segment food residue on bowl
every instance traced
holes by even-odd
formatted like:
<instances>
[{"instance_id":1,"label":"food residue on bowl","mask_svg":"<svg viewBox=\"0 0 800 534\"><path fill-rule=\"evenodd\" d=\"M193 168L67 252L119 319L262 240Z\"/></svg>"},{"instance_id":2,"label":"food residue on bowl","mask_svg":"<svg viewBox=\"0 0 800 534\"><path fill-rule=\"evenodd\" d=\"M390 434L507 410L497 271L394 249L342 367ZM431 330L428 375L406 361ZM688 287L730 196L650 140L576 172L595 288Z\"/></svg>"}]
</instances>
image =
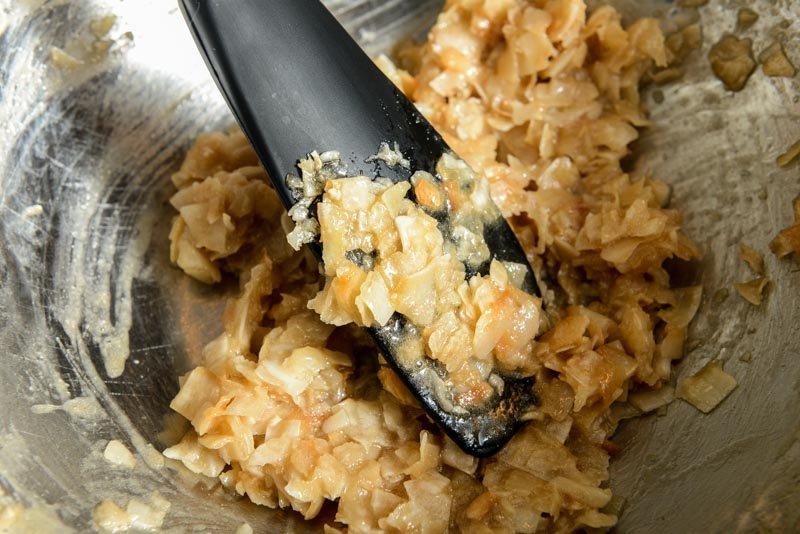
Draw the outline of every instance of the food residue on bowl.
<instances>
[{"instance_id":1,"label":"food residue on bowl","mask_svg":"<svg viewBox=\"0 0 800 534\"><path fill-rule=\"evenodd\" d=\"M399 166L406 169L410 168L410 161L404 157L397 142L393 142L392 146L387 142L381 142L380 147L377 153L371 157L367 158L366 162L378 161L382 161L389 166Z\"/></svg>"},{"instance_id":2,"label":"food residue on bowl","mask_svg":"<svg viewBox=\"0 0 800 534\"><path fill-rule=\"evenodd\" d=\"M637 409L642 413L648 413L659 409L666 406L675 399L675 389L671 386L666 386L652 390L644 389L631 393L628 400L629 404Z\"/></svg>"},{"instance_id":3,"label":"food residue on bowl","mask_svg":"<svg viewBox=\"0 0 800 534\"><path fill-rule=\"evenodd\" d=\"M148 503L137 498L130 499L124 509L111 500L104 500L95 507L93 514L94 524L101 534L124 532L133 529L137 531L151 531L161 527L171 504L157 491L150 496Z\"/></svg>"},{"instance_id":4,"label":"food residue on bowl","mask_svg":"<svg viewBox=\"0 0 800 534\"><path fill-rule=\"evenodd\" d=\"M739 91L743 89L748 79L755 69L756 63L753 58L752 45L752 40L748 38L739 38L729 34L722 37L709 51L709 60L714 74L732 91Z\"/></svg>"},{"instance_id":5,"label":"food residue on bowl","mask_svg":"<svg viewBox=\"0 0 800 534\"><path fill-rule=\"evenodd\" d=\"M682 7L695 8L703 6L707 4L709 0L679 0L678 5Z\"/></svg>"},{"instance_id":6,"label":"food residue on bowl","mask_svg":"<svg viewBox=\"0 0 800 534\"><path fill-rule=\"evenodd\" d=\"M739 254L739 258L743 261L757 274L764 274L764 261L763 256L750 246L744 243L740 243L739 247L740 249Z\"/></svg>"},{"instance_id":7,"label":"food residue on bowl","mask_svg":"<svg viewBox=\"0 0 800 534\"><path fill-rule=\"evenodd\" d=\"M104 458L110 463L119 466L125 467L132 470L136 464L136 458L124 444L118 440L110 440L105 447L103 454Z\"/></svg>"},{"instance_id":8,"label":"food residue on bowl","mask_svg":"<svg viewBox=\"0 0 800 534\"><path fill-rule=\"evenodd\" d=\"M681 65L692 51L701 48L703 39L701 26L697 23L692 23L666 36L665 42L667 49L667 53L668 65L656 69L650 75L651 80L658 84L668 83L679 79L683 76L684 71Z\"/></svg>"},{"instance_id":9,"label":"food residue on bowl","mask_svg":"<svg viewBox=\"0 0 800 534\"><path fill-rule=\"evenodd\" d=\"M758 13L753 10L749 8L745 7L740 9L737 14L737 30L741 31L745 31L754 25L758 21L759 17Z\"/></svg>"},{"instance_id":10,"label":"food residue on bowl","mask_svg":"<svg viewBox=\"0 0 800 534\"><path fill-rule=\"evenodd\" d=\"M106 37L116 23L116 16L112 15L106 15L90 20L89 27L90 31L98 40Z\"/></svg>"},{"instance_id":11,"label":"food residue on bowl","mask_svg":"<svg viewBox=\"0 0 800 534\"><path fill-rule=\"evenodd\" d=\"M764 277L760 277L748 282L734 284L734 287L741 296L752 305L758 306L762 303L764 291L770 281Z\"/></svg>"},{"instance_id":12,"label":"food residue on bowl","mask_svg":"<svg viewBox=\"0 0 800 534\"><path fill-rule=\"evenodd\" d=\"M786 167L800 155L800 140L798 140L785 152L779 156L776 160L777 165L780 167Z\"/></svg>"},{"instance_id":13,"label":"food residue on bowl","mask_svg":"<svg viewBox=\"0 0 800 534\"><path fill-rule=\"evenodd\" d=\"M778 258L782 258L792 253L800 255L800 194L793 200L794 224L780 231L770 243L770 247L773 252Z\"/></svg>"},{"instance_id":14,"label":"food residue on bowl","mask_svg":"<svg viewBox=\"0 0 800 534\"><path fill-rule=\"evenodd\" d=\"M21 212L21 217L29 219L34 218L40 216L44 214L44 208L39 204L35 204L28 206Z\"/></svg>"},{"instance_id":15,"label":"food residue on bowl","mask_svg":"<svg viewBox=\"0 0 800 534\"><path fill-rule=\"evenodd\" d=\"M764 74L771 77L785 77L792 78L797 72L794 66L786 55L782 45L780 41L775 41L759 54L758 59L762 67Z\"/></svg>"},{"instance_id":16,"label":"food residue on bowl","mask_svg":"<svg viewBox=\"0 0 800 534\"><path fill-rule=\"evenodd\" d=\"M30 533L43 534L71 534L75 532L71 527L65 524L59 516L56 506L47 505L37 506L27 506L16 502L4 492L0 485L0 532L11 534L26 534Z\"/></svg>"},{"instance_id":17,"label":"food residue on bowl","mask_svg":"<svg viewBox=\"0 0 800 534\"><path fill-rule=\"evenodd\" d=\"M57 68L66 71L74 71L88 64L98 63L107 58L116 41L131 43L134 36L129 32L124 33L116 39L109 37L110 32L116 23L116 15L106 15L90 20L87 34L75 36L62 47L51 47L49 54L50 63Z\"/></svg>"},{"instance_id":18,"label":"food residue on bowl","mask_svg":"<svg viewBox=\"0 0 800 534\"><path fill-rule=\"evenodd\" d=\"M90 420L95 418L103 411L95 398L86 396L88 397L77 397L69 399L60 405L46 404L36 404L31 407L31 412L35 414L40 414L51 413L62 410L67 414L78 419Z\"/></svg>"},{"instance_id":19,"label":"food residue on bowl","mask_svg":"<svg viewBox=\"0 0 800 534\"><path fill-rule=\"evenodd\" d=\"M61 48L57 47L52 47L49 54L50 62L56 67L60 69L69 71L74 70L82 66L84 62L70 54Z\"/></svg>"},{"instance_id":20,"label":"food residue on bowl","mask_svg":"<svg viewBox=\"0 0 800 534\"><path fill-rule=\"evenodd\" d=\"M716 362L711 362L694 375L679 381L676 392L678 397L689 403L704 413L709 413L725 399L737 386L736 380L729 374L724 371L720 363Z\"/></svg>"}]
</instances>

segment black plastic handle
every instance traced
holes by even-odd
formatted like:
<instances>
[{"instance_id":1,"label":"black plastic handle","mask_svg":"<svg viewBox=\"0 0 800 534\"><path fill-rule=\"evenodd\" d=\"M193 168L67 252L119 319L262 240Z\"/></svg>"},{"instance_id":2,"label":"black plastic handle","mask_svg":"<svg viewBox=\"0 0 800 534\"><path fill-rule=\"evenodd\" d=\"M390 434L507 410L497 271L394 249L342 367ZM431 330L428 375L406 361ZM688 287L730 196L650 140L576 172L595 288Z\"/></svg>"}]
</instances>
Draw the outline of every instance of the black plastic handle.
<instances>
[{"instance_id":1,"label":"black plastic handle","mask_svg":"<svg viewBox=\"0 0 800 534\"><path fill-rule=\"evenodd\" d=\"M374 164L365 163L366 159L377 152L381 141L398 142L413 169L432 170L447 147L433 127L383 74L319 0L180 0L181 7L210 70L227 102L280 191L284 203L290 207L295 201L283 183L287 174L296 173L296 161L312 151L338 150L351 174L374 174ZM408 179L412 171L398 167L381 167L381 175L397 180Z\"/></svg>"}]
</instances>

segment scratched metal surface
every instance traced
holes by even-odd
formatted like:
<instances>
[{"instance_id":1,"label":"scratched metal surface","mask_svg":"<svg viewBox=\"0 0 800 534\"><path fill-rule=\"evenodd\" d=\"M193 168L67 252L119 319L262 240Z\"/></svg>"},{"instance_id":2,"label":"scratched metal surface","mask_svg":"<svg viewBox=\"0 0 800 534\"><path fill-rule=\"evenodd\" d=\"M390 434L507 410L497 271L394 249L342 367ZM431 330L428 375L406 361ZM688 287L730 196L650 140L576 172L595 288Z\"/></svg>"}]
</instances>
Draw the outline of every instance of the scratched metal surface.
<instances>
[{"instance_id":1,"label":"scratched metal surface","mask_svg":"<svg viewBox=\"0 0 800 534\"><path fill-rule=\"evenodd\" d=\"M124 505L132 495L146 496L157 488L172 504L163 528L169 531L231 532L245 520L260 532L306 531L308 527L292 514L265 510L227 496L169 468L151 468L141 458L132 472L109 467L100 456L106 439L121 439L141 455L149 442L161 447L169 401L177 389L177 376L191 366L190 356L218 332L221 298L232 289L210 290L190 282L167 263L169 177L196 133L229 124L230 118L208 77L173 2L168 0L94 1L0 0L0 404L0 486L9 497L31 507L53 507L64 523L81 532L90 529L92 508L105 497ZM800 263L775 260L766 247L771 236L791 220L790 198L800 193L800 166L777 169L774 158L800 137L800 81L767 78L758 70L741 93L729 94L709 72L705 56L711 44L735 26L735 11L746 2L713 0L699 11L705 35L703 52L692 55L684 81L648 90L647 101L656 125L637 145L639 165L674 185L673 204L685 212L688 232L701 243L704 255L699 277L707 289L687 355L676 375L689 375L716 357L740 383L730 398L708 417L679 401L662 415L625 423L616 437L623 450L612 466L612 488L628 500L619 532L720 532L789 529L800 522L800 362ZM330 3L371 52L386 49L401 36L429 24L438 1L336 1ZM86 33L89 19L111 12L120 17L111 36L133 32L133 44L117 44L107 59L66 74L47 65L48 51ZM762 17L748 33L758 52L780 34L794 63L800 63L796 1L747 1ZM736 244L742 239L764 253L771 284L765 305L752 308L731 291L731 284L751 276L736 256ZM666 0L617 0L628 15L659 14L668 26L677 12ZM130 357L120 378L108 377L102 355L118 356L130 349ZM84 410L52 409L75 397L93 399Z\"/></svg>"}]
</instances>

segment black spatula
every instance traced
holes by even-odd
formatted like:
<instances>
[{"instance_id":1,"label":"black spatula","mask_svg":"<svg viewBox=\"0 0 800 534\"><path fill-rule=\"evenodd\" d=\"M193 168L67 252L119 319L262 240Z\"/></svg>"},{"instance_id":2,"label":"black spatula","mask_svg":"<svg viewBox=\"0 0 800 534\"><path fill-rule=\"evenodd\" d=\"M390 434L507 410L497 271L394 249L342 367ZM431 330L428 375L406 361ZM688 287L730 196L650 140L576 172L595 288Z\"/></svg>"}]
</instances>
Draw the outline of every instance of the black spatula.
<instances>
[{"instance_id":1,"label":"black spatula","mask_svg":"<svg viewBox=\"0 0 800 534\"><path fill-rule=\"evenodd\" d=\"M313 150L338 150L351 175L375 175L375 164L366 162L383 142L397 142L411 167L380 165L380 174L394 181L409 180L414 170L434 171L438 159L450 149L424 117L378 69L319 0L180 0L181 8L209 68L235 116L254 147L287 209L296 201L284 178L296 172L297 161ZM476 456L490 456L507 442L519 426L518 417L533 407L532 379L503 376L505 387L484 405L463 415L445 411L424 375L432 371L446 379L446 371L421 353L415 366L402 366L394 353L408 321L396 313L386 326L369 330L385 357L435 421L464 450ZM499 223L487 226L484 236L493 258L523 265L527 271L522 289L538 295L538 289L524 253L510 227L501 217ZM488 271L489 261L476 269L467 269L468 276Z\"/></svg>"}]
</instances>

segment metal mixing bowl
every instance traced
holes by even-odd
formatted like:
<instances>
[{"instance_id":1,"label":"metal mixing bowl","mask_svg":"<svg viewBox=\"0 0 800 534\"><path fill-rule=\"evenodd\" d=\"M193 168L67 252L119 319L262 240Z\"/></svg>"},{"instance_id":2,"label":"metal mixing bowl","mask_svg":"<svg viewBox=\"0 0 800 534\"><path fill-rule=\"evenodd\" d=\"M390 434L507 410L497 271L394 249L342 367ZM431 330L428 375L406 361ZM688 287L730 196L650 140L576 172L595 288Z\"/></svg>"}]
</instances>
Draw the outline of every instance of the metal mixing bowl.
<instances>
[{"instance_id":1,"label":"metal mixing bowl","mask_svg":"<svg viewBox=\"0 0 800 534\"><path fill-rule=\"evenodd\" d=\"M219 332L221 302L234 288L209 289L191 281L169 265L167 254L171 186L169 178L197 133L230 124L231 118L208 75L173 0L0 0L0 413L0 500L20 502L32 510L55 511L62 525L53 531L91 530L93 506L106 497L124 505L133 495L147 496L156 488L172 504L163 527L169 531L231 532L245 520L259 532L304 531L310 527L294 514L264 509L226 495L173 468L146 461L149 442L163 449L170 400L177 390L177 376L192 367L191 356ZM690 57L683 80L647 90L646 99L656 125L637 143L638 165L673 185L672 204L686 214L686 230L703 248L699 276L706 292L678 377L690 375L712 359L723 361L740 386L709 416L678 400L663 413L624 423L615 440L623 449L612 465L612 489L627 500L619 532L719 532L792 529L800 524L800 335L800 268L796 260L777 261L766 246L774 233L791 222L791 199L800 192L798 164L779 170L774 158L800 137L800 80L753 75L743 92L730 94L710 72L706 56L710 45L735 28L736 9L748 5L762 16L748 33L757 52L781 36L789 56L800 65L797 1L714 0L698 11L704 29L704 48ZM430 25L440 2L420 0L341 0L328 3L371 52L388 49L395 41ZM49 50L87 33L89 21L108 12L119 16L111 35L119 39L107 58L67 73L48 64ZM753 308L736 295L731 284L751 276L736 254L741 240L764 252L771 282L765 304ZM614 1L628 16L655 14L668 26L690 13L665 0ZM108 439L122 439L140 458L132 472L111 467L101 456ZM110 379L102 357L130 353L123 375Z\"/></svg>"}]
</instances>

